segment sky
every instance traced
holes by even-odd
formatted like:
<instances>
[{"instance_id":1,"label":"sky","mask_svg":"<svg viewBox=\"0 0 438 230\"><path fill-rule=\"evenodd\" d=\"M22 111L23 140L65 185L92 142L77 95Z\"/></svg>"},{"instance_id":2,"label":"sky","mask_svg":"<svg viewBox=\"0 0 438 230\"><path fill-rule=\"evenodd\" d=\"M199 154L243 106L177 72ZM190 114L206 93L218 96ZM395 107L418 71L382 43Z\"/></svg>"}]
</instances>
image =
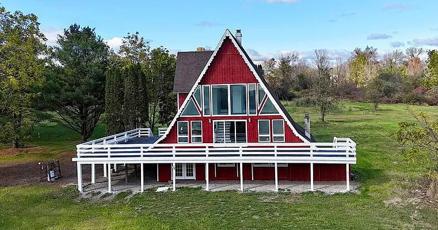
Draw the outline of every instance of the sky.
<instances>
[{"instance_id":1,"label":"sky","mask_svg":"<svg viewBox=\"0 0 438 230\"><path fill-rule=\"evenodd\" d=\"M176 1L164 0L158 1L74 0L0 0L0 4L10 11L20 10L26 13L35 13L39 18L41 28L48 39L48 44L54 44L57 36L65 28L74 23L95 28L96 31L115 51L121 43L121 39L129 33L138 32L149 41L152 47L164 46L172 52L194 50L198 47L214 49L226 29L233 31L241 28L243 36L243 45L253 59L257 61L272 57L276 58L294 51L299 53L303 58L310 57L314 49L327 49L332 57L348 58L354 48L363 48L370 46L376 47L381 54L396 49L405 49L413 46L428 49L438 48L438 21L436 17L438 10L438 0L428 0L406 1L400 0L389 1L385 0L246 0L196 1L184 0Z\"/></svg>"}]
</instances>

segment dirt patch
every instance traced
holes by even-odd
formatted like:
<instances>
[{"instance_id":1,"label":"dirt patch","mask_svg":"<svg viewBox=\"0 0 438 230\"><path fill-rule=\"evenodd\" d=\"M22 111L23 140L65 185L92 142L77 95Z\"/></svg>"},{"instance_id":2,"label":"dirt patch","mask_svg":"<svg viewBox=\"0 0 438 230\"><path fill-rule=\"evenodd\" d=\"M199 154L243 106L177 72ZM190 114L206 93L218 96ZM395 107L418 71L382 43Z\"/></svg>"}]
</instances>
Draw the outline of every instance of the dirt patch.
<instances>
[{"instance_id":1,"label":"dirt patch","mask_svg":"<svg viewBox=\"0 0 438 230\"><path fill-rule=\"evenodd\" d=\"M41 184L48 183L43 172L41 172L39 162L30 162L28 163L24 163L4 165L0 165L0 186L12 186L16 185L37 184ZM76 164L71 160L74 156L75 152L61 154L56 160L59 160L61 169L62 178L54 182L49 182L51 183L63 185L74 182L76 182ZM83 167L84 180L90 179L89 178L90 167ZM101 167L96 166L96 171L100 169L102 172ZM39 149L37 146L33 149Z\"/></svg>"},{"instance_id":2,"label":"dirt patch","mask_svg":"<svg viewBox=\"0 0 438 230\"><path fill-rule=\"evenodd\" d=\"M24 148L4 148L0 149L0 156L14 156L20 154L37 154L46 151L46 149L42 147L28 147Z\"/></svg>"}]
</instances>

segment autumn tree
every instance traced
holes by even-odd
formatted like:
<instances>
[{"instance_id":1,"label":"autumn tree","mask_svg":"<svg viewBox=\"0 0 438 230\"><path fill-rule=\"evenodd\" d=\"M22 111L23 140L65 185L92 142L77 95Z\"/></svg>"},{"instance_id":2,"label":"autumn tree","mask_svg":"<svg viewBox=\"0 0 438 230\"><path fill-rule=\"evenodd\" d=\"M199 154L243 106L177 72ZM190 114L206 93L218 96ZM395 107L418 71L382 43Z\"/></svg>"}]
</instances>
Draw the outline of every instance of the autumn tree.
<instances>
[{"instance_id":1,"label":"autumn tree","mask_svg":"<svg viewBox=\"0 0 438 230\"><path fill-rule=\"evenodd\" d=\"M377 75L377 50L371 47L367 47L363 50L358 48L354 50L353 55L349 62L349 79L353 82L359 87L364 87L372 79Z\"/></svg>"},{"instance_id":2,"label":"autumn tree","mask_svg":"<svg viewBox=\"0 0 438 230\"><path fill-rule=\"evenodd\" d=\"M18 11L12 13L7 11L4 7L0 7L0 127L1 131L0 138L1 142L11 143L15 148L24 146L24 140L29 137L33 123L32 103L39 94L37 88L42 85L43 77L44 61L41 57L46 54L46 47L44 44L45 37L40 30L37 18L34 14L24 14Z\"/></svg>"},{"instance_id":3,"label":"autumn tree","mask_svg":"<svg viewBox=\"0 0 438 230\"><path fill-rule=\"evenodd\" d=\"M105 75L108 65L109 49L101 37L96 34L94 29L87 27L83 27L75 24L64 30L64 33L58 37L57 44L54 48L51 56L52 62L47 75L47 82L45 88L45 99L57 113L60 117L63 124L81 135L83 141L86 141L92 134L104 110L105 104L104 100L105 94Z\"/></svg>"}]
</instances>

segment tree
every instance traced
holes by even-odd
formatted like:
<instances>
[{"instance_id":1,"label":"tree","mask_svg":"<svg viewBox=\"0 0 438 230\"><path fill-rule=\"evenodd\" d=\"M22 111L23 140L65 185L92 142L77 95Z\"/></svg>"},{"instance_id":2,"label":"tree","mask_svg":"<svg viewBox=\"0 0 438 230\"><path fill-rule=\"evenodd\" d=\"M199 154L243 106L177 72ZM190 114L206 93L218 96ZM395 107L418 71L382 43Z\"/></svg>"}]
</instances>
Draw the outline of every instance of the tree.
<instances>
[{"instance_id":1,"label":"tree","mask_svg":"<svg viewBox=\"0 0 438 230\"><path fill-rule=\"evenodd\" d=\"M364 87L372 79L377 75L377 49L370 47L366 47L363 51L358 48L354 50L353 55L349 62L349 79L355 83L359 87Z\"/></svg>"},{"instance_id":2,"label":"tree","mask_svg":"<svg viewBox=\"0 0 438 230\"><path fill-rule=\"evenodd\" d=\"M40 58L46 54L46 47L44 44L45 37L40 31L36 15L30 14L26 15L21 12L17 11L13 13L6 11L5 7L0 7L0 111L0 127L2 130L1 141L12 143L14 147L22 147L24 140L30 136L31 128L33 124L32 113L32 103L39 94L37 89L41 84L43 80L44 59Z\"/></svg>"},{"instance_id":3,"label":"tree","mask_svg":"<svg viewBox=\"0 0 438 230\"><path fill-rule=\"evenodd\" d=\"M412 47L406 49L407 63L407 72L409 77L416 79L423 75L424 69L424 64L420 57L420 56L423 52L423 48L418 48Z\"/></svg>"},{"instance_id":4,"label":"tree","mask_svg":"<svg viewBox=\"0 0 438 230\"><path fill-rule=\"evenodd\" d=\"M325 117L328 111L334 107L336 102L336 98L334 96L334 91L333 82L331 78L329 60L328 55L326 50L315 50L315 62L317 69L317 73L314 80L311 91L312 91L312 95L314 102L318 107L320 111L320 115L321 121L325 122Z\"/></svg>"},{"instance_id":5,"label":"tree","mask_svg":"<svg viewBox=\"0 0 438 230\"><path fill-rule=\"evenodd\" d=\"M148 101L146 89L146 78L139 63L126 66L123 70L124 82L124 102L123 106L124 120L125 129L128 130L141 127L146 123L148 116Z\"/></svg>"},{"instance_id":6,"label":"tree","mask_svg":"<svg viewBox=\"0 0 438 230\"><path fill-rule=\"evenodd\" d=\"M57 42L57 46L53 48L51 57L53 61L48 71L47 82L45 90L45 99L59 115L63 124L81 135L83 141L85 141L91 136L104 109L105 104L104 100L105 94L105 75L108 65L109 49L100 36L96 35L95 30L89 27L83 27L75 24L64 30L64 34L59 36Z\"/></svg>"},{"instance_id":7,"label":"tree","mask_svg":"<svg viewBox=\"0 0 438 230\"><path fill-rule=\"evenodd\" d=\"M150 90L149 97L149 116L148 123L150 128L154 129L158 121L162 124L168 124L172 119L176 110L176 98L173 92L172 93L174 76L176 65L176 59L174 55L169 54L168 50L162 47L160 47L152 50L148 67L149 67L147 82Z\"/></svg>"},{"instance_id":8,"label":"tree","mask_svg":"<svg viewBox=\"0 0 438 230\"><path fill-rule=\"evenodd\" d=\"M438 51L436 50L432 50L428 52L427 66L427 70L424 83L425 86L430 89L434 87L438 87Z\"/></svg>"},{"instance_id":9,"label":"tree","mask_svg":"<svg viewBox=\"0 0 438 230\"><path fill-rule=\"evenodd\" d=\"M416 122L402 122L399 124L399 128L397 132L397 139L404 147L403 152L408 160L412 161L425 167L428 171L427 173L430 183L427 193L427 195L433 199L438 199L438 120L433 120L423 113L415 114L414 115Z\"/></svg>"},{"instance_id":10,"label":"tree","mask_svg":"<svg viewBox=\"0 0 438 230\"><path fill-rule=\"evenodd\" d=\"M387 72L384 72L380 74L369 83L366 88L367 97L373 104L374 111L377 111L379 103L381 103L385 99L393 99L400 91L402 87L403 83L402 76L398 74L395 74Z\"/></svg>"},{"instance_id":11,"label":"tree","mask_svg":"<svg viewBox=\"0 0 438 230\"><path fill-rule=\"evenodd\" d=\"M122 74L120 59L116 54L112 54L110 60L110 65L106 73L105 98L105 119L107 126L107 134L113 134L125 131L124 120L123 106L124 102L124 80Z\"/></svg>"}]
</instances>

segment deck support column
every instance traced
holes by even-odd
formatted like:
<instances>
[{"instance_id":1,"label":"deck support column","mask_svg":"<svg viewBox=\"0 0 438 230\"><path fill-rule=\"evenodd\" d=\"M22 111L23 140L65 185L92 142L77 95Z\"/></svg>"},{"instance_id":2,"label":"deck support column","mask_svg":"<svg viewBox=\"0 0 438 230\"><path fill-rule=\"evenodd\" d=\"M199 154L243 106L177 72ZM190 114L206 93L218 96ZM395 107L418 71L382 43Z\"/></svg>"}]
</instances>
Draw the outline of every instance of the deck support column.
<instances>
[{"instance_id":1,"label":"deck support column","mask_svg":"<svg viewBox=\"0 0 438 230\"><path fill-rule=\"evenodd\" d=\"M314 165L313 163L314 162L310 163L310 191L314 191Z\"/></svg>"},{"instance_id":2,"label":"deck support column","mask_svg":"<svg viewBox=\"0 0 438 230\"><path fill-rule=\"evenodd\" d=\"M346 190L347 192L350 191L350 169L349 164L346 164Z\"/></svg>"},{"instance_id":3,"label":"deck support column","mask_svg":"<svg viewBox=\"0 0 438 230\"><path fill-rule=\"evenodd\" d=\"M111 166L109 163L107 169L108 186L108 193L112 193L111 184Z\"/></svg>"},{"instance_id":4,"label":"deck support column","mask_svg":"<svg viewBox=\"0 0 438 230\"><path fill-rule=\"evenodd\" d=\"M254 165L255 164L251 163L251 180L254 181Z\"/></svg>"},{"instance_id":5,"label":"deck support column","mask_svg":"<svg viewBox=\"0 0 438 230\"><path fill-rule=\"evenodd\" d=\"M206 185L206 189L204 190L209 191L209 163L206 163L205 166L205 175Z\"/></svg>"},{"instance_id":6,"label":"deck support column","mask_svg":"<svg viewBox=\"0 0 438 230\"><path fill-rule=\"evenodd\" d=\"M172 173L173 187L173 191L176 191L176 165L174 162L172 165Z\"/></svg>"},{"instance_id":7,"label":"deck support column","mask_svg":"<svg viewBox=\"0 0 438 230\"><path fill-rule=\"evenodd\" d=\"M240 176L240 189L242 193L244 191L243 182L243 164L244 163L240 162L240 168L239 166Z\"/></svg>"},{"instance_id":8,"label":"deck support column","mask_svg":"<svg viewBox=\"0 0 438 230\"><path fill-rule=\"evenodd\" d=\"M144 190L144 163L141 163L140 168L141 178L141 182L140 191L143 192Z\"/></svg>"},{"instance_id":9,"label":"deck support column","mask_svg":"<svg viewBox=\"0 0 438 230\"><path fill-rule=\"evenodd\" d=\"M107 164L103 164L103 176L106 177L107 177Z\"/></svg>"},{"instance_id":10,"label":"deck support column","mask_svg":"<svg viewBox=\"0 0 438 230\"><path fill-rule=\"evenodd\" d=\"M278 192L278 163L276 162L274 163L275 167L275 192Z\"/></svg>"},{"instance_id":11,"label":"deck support column","mask_svg":"<svg viewBox=\"0 0 438 230\"><path fill-rule=\"evenodd\" d=\"M95 163L92 163L91 166L91 183L94 184L95 184Z\"/></svg>"},{"instance_id":12,"label":"deck support column","mask_svg":"<svg viewBox=\"0 0 438 230\"><path fill-rule=\"evenodd\" d=\"M78 191L82 193L83 192L82 181L82 167L81 163L78 162L77 165L77 171L78 187Z\"/></svg>"},{"instance_id":13,"label":"deck support column","mask_svg":"<svg viewBox=\"0 0 438 230\"><path fill-rule=\"evenodd\" d=\"M157 172L156 173L157 177L156 175L157 179L156 177L157 182L159 182L159 164L156 164Z\"/></svg>"}]
</instances>

